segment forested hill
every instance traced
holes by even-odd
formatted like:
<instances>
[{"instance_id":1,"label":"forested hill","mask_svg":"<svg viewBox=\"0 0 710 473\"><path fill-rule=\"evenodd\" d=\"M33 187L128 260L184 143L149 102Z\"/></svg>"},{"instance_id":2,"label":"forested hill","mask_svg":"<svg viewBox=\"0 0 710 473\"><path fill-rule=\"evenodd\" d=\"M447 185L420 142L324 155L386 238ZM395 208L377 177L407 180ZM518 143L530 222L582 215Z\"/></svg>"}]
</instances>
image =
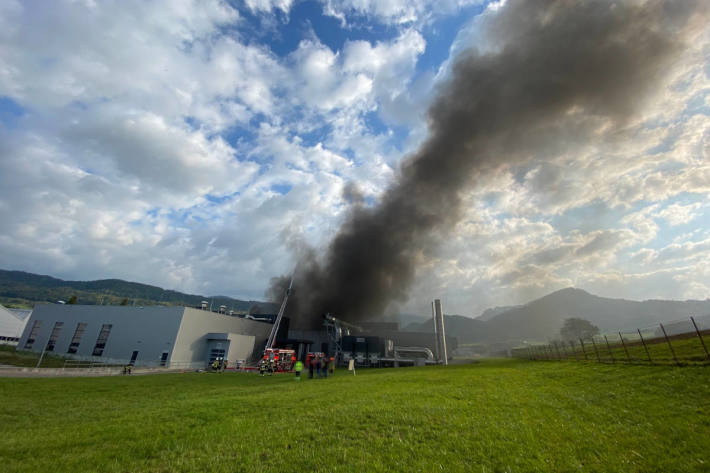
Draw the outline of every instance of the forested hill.
<instances>
[{"instance_id":1,"label":"forested hill","mask_svg":"<svg viewBox=\"0 0 710 473\"><path fill-rule=\"evenodd\" d=\"M132 305L170 305L199 306L202 300L208 300L216 310L221 305L226 305L228 309L243 313L257 305L260 313L275 313L278 309L278 305L259 301L245 301L223 296L208 296L187 294L150 285L116 279L111 279L88 281L67 281L49 276L17 271L0 270L0 302L12 306L30 306L38 302L47 302L68 301L75 295L77 304L89 304L118 305L123 302Z\"/></svg>"}]
</instances>

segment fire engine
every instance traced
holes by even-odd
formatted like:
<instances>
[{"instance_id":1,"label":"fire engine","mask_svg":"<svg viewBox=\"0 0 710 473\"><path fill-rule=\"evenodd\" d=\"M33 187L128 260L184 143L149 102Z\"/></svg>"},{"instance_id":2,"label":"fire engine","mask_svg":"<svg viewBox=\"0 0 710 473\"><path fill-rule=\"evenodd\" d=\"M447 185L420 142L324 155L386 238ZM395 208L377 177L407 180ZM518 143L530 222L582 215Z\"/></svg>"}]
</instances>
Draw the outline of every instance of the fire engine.
<instances>
[{"instance_id":1,"label":"fire engine","mask_svg":"<svg viewBox=\"0 0 710 473\"><path fill-rule=\"evenodd\" d=\"M271 348L267 348L264 352L263 359L270 363L272 360L275 364L275 372L282 372L291 371L296 360L295 351L291 349Z\"/></svg>"}]
</instances>

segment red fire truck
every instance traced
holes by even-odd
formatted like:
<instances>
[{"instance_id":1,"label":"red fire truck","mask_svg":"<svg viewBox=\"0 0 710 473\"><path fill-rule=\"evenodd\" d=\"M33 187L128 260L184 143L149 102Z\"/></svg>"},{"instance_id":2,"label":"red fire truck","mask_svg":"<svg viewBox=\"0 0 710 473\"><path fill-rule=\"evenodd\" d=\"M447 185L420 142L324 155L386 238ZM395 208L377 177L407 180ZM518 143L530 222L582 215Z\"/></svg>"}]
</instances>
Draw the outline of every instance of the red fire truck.
<instances>
[{"instance_id":1,"label":"red fire truck","mask_svg":"<svg viewBox=\"0 0 710 473\"><path fill-rule=\"evenodd\" d=\"M267 348L264 352L263 359L269 363L274 362L276 372L284 372L291 371L296 360L295 351L291 349L273 348Z\"/></svg>"}]
</instances>

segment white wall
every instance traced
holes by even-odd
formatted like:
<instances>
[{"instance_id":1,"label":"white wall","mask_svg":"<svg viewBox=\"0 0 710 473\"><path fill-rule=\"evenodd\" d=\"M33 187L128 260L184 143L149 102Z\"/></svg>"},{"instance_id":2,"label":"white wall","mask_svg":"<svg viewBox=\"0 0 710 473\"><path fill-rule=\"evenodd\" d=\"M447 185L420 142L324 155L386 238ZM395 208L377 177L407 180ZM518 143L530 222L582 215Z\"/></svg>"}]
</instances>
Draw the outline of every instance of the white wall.
<instances>
[{"instance_id":1,"label":"white wall","mask_svg":"<svg viewBox=\"0 0 710 473\"><path fill-rule=\"evenodd\" d=\"M0 305L0 337L4 337L17 338L21 336L25 328L26 321L17 316L5 308L4 306Z\"/></svg>"},{"instance_id":2,"label":"white wall","mask_svg":"<svg viewBox=\"0 0 710 473\"><path fill-rule=\"evenodd\" d=\"M190 308L185 308L183 319L175 343L175 348L170 362L177 363L196 363L206 361L207 355L207 333L222 333L237 334L253 337L236 337L230 342L229 361L248 358L248 356L241 356L245 353L251 354L255 346L264 344L272 328L271 324Z\"/></svg>"}]
</instances>

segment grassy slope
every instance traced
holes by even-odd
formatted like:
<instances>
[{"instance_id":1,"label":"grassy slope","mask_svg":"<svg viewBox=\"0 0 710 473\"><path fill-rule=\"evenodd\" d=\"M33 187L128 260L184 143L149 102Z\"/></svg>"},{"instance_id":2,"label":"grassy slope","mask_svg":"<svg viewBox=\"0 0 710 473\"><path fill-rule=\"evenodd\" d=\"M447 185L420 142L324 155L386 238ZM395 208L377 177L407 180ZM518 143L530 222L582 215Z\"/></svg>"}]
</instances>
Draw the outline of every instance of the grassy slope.
<instances>
[{"instance_id":1,"label":"grassy slope","mask_svg":"<svg viewBox=\"0 0 710 473\"><path fill-rule=\"evenodd\" d=\"M16 350L16 346L6 345L0 345L0 365L9 365L21 367L36 367L41 354L36 352L21 350ZM44 355L40 366L43 368L56 367L64 367L65 358L54 355L51 351Z\"/></svg>"},{"instance_id":2,"label":"grassy slope","mask_svg":"<svg viewBox=\"0 0 710 473\"><path fill-rule=\"evenodd\" d=\"M578 363L506 361L444 368L420 368L361 371L355 378L341 371L333 379L295 381L291 376L261 377L245 374L188 374L82 379L0 379L0 460L4 471L211 471L408 471L666 471L708 471L710 464L710 373L707 367L620 366Z\"/></svg>"}]
</instances>

